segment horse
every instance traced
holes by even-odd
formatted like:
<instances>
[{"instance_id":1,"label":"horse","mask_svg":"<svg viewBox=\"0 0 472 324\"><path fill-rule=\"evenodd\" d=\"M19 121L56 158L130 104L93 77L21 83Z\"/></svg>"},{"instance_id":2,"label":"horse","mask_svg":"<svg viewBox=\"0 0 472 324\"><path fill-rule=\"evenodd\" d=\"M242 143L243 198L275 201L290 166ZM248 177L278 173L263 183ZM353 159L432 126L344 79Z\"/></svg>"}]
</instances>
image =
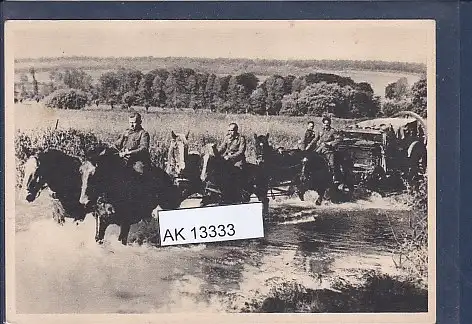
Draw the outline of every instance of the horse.
<instances>
[{"instance_id":1,"label":"horse","mask_svg":"<svg viewBox=\"0 0 472 324\"><path fill-rule=\"evenodd\" d=\"M315 204L320 205L328 188L332 187L333 181L332 176L327 160L321 155L312 151L309 152L298 149L288 149L280 148L276 149L269 144L269 132L265 135L260 135L254 134L256 157L256 163L264 169L269 178L269 182L273 185L279 184L285 182L291 182L289 193L296 192L299 198L303 201L305 192L309 190L314 190L319 194Z\"/></svg>"},{"instance_id":2,"label":"horse","mask_svg":"<svg viewBox=\"0 0 472 324\"><path fill-rule=\"evenodd\" d=\"M26 194L24 198L29 202L33 202L39 196L43 189L48 187L53 192L52 196L59 212L54 217L58 223L62 225L65 221L65 217L74 219L74 221L84 221L86 214L85 208L79 202L81 187L81 176L79 170L81 163L80 159L69 155L57 149L47 149L30 156L24 164L24 177L22 183L22 187Z\"/></svg>"},{"instance_id":3,"label":"horse","mask_svg":"<svg viewBox=\"0 0 472 324\"><path fill-rule=\"evenodd\" d=\"M113 217L105 218L97 224L98 234L95 239L99 243L103 242L104 235L107 227L112 223L120 226L120 233L118 239L125 246L127 243L130 226L142 220L150 220L152 216L152 211L158 206L165 210L178 208L182 200L179 188L173 184L173 180L164 170L152 165L145 175L140 175L130 167L126 165L123 159L119 157L117 149L106 147L89 152L86 159L80 167L81 179L81 188L79 202L89 211L96 207L99 197L106 197L107 202L114 208Z\"/></svg>"},{"instance_id":4,"label":"horse","mask_svg":"<svg viewBox=\"0 0 472 324\"><path fill-rule=\"evenodd\" d=\"M189 152L188 143L189 131L185 134L177 134L171 131L171 138L168 150L166 166L166 172L173 177L177 184L181 188L182 196L184 199L195 193L201 193L203 187L200 179L201 157L199 153L193 152Z\"/></svg>"},{"instance_id":5,"label":"horse","mask_svg":"<svg viewBox=\"0 0 472 324\"><path fill-rule=\"evenodd\" d=\"M268 186L267 178L260 167L251 163L245 163L242 171L236 167L229 161L224 159L218 151L215 144L207 144L204 149L203 164L201 174L201 180L205 186L205 193L202 199L200 206L205 206L212 203L229 204L249 202L252 194L256 195L259 201L263 203L263 213L267 215L269 199L267 198Z\"/></svg>"}]
</instances>

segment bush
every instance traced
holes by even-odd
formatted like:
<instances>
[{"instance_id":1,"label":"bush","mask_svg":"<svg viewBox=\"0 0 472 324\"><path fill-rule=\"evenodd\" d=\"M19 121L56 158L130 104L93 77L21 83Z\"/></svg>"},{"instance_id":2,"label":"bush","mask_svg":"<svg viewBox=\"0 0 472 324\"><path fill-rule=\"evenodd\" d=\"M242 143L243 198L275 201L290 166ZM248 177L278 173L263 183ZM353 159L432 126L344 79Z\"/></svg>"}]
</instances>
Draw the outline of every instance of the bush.
<instances>
[{"instance_id":1,"label":"bush","mask_svg":"<svg viewBox=\"0 0 472 324\"><path fill-rule=\"evenodd\" d=\"M425 78L422 78L414 84L413 85L411 89L412 101L412 110L420 115L424 118L427 116L427 82Z\"/></svg>"},{"instance_id":2,"label":"bush","mask_svg":"<svg viewBox=\"0 0 472 324\"><path fill-rule=\"evenodd\" d=\"M85 157L85 152L89 149L101 144L101 143L93 133L89 132L84 132L73 129L63 130L57 130L47 129L40 132L36 132L33 134L29 134L24 132L18 131L15 137L15 143L14 141L17 175L17 186L21 185L21 180L23 177L23 164L27 161L28 157L48 148L58 149L70 155L81 157Z\"/></svg>"},{"instance_id":3,"label":"bush","mask_svg":"<svg viewBox=\"0 0 472 324\"><path fill-rule=\"evenodd\" d=\"M135 103L136 99L136 95L134 92L130 91L130 92L125 93L122 98L122 101L126 108L128 109Z\"/></svg>"},{"instance_id":4,"label":"bush","mask_svg":"<svg viewBox=\"0 0 472 324\"><path fill-rule=\"evenodd\" d=\"M245 302L243 307L239 306L241 313L320 313L373 312L426 312L428 303L427 291L418 285L416 281L399 277L394 277L374 271L365 271L363 275L359 274L356 278L361 281L357 284L349 283L336 276L330 289L324 288L317 289L309 288L295 281L283 281L274 286L267 294L259 294Z\"/></svg>"},{"instance_id":5,"label":"bush","mask_svg":"<svg viewBox=\"0 0 472 324\"><path fill-rule=\"evenodd\" d=\"M298 99L299 95L298 91L288 95L284 95L282 99L282 107L280 113L281 115L296 116L303 115L303 112L300 111L298 105Z\"/></svg>"},{"instance_id":6,"label":"bush","mask_svg":"<svg viewBox=\"0 0 472 324\"><path fill-rule=\"evenodd\" d=\"M410 217L410 233L409 233L398 238L397 258L396 266L404 269L414 277L419 279L427 284L428 272L428 184L427 177L424 176L413 185L407 183L407 197L406 202L412 209L412 214Z\"/></svg>"},{"instance_id":7,"label":"bush","mask_svg":"<svg viewBox=\"0 0 472 324\"><path fill-rule=\"evenodd\" d=\"M382 114L387 117L392 116L399 112L411 110L411 104L409 100L395 100L387 99L383 102L382 107Z\"/></svg>"},{"instance_id":8,"label":"bush","mask_svg":"<svg viewBox=\"0 0 472 324\"><path fill-rule=\"evenodd\" d=\"M51 108L66 109L79 109L84 108L87 103L87 95L82 91L74 89L59 89L54 92L47 98L46 102L46 106Z\"/></svg>"},{"instance_id":9,"label":"bush","mask_svg":"<svg viewBox=\"0 0 472 324\"><path fill-rule=\"evenodd\" d=\"M398 80L398 81L388 84L386 88L385 89L385 97L389 99L393 99L400 100L404 98L408 95L409 91L409 87L407 78L403 77Z\"/></svg>"},{"instance_id":10,"label":"bush","mask_svg":"<svg viewBox=\"0 0 472 324\"><path fill-rule=\"evenodd\" d=\"M317 116L321 116L326 113L332 113L337 117L347 117L350 108L348 98L350 89L346 87L342 87L334 83L329 83L322 82L320 83L314 83L301 91L297 103L300 111L305 114Z\"/></svg>"},{"instance_id":11,"label":"bush","mask_svg":"<svg viewBox=\"0 0 472 324\"><path fill-rule=\"evenodd\" d=\"M48 148L58 149L67 154L81 158L85 158L85 153L90 149L115 141L119 134L103 133L98 137L90 131L82 131L74 129L60 130L46 129L46 130L29 133L18 131L15 137L15 155L17 176L16 180L16 184L19 188L24 175L23 166L29 156L33 155ZM151 160L155 165L161 168L165 168L166 157L167 157L168 144L155 134L151 134L151 146L150 150Z\"/></svg>"}]
</instances>

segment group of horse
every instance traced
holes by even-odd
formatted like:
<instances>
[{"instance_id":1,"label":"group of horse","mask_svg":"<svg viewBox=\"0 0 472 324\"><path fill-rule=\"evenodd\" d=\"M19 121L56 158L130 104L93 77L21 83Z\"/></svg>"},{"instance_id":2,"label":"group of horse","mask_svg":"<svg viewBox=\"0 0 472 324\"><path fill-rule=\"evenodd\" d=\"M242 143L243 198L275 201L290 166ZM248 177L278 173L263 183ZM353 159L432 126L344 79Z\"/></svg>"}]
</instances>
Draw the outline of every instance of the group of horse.
<instances>
[{"instance_id":1,"label":"group of horse","mask_svg":"<svg viewBox=\"0 0 472 324\"><path fill-rule=\"evenodd\" d=\"M268 193L271 186L286 181L290 182L291 194L296 192L303 201L306 190L314 190L318 192L317 206L321 203L326 191L333 185L332 175L325 158L316 152L307 152L297 149L275 149L269 142L269 135L254 135L256 158L255 163L246 163L242 171L238 169L219 154L215 144L205 144L202 152L189 152L188 134L176 134L172 131L165 170L153 165L144 177L125 164L114 148L106 146L97 147L88 151L85 158L74 157L56 149L47 149L30 156L24 165L24 177L22 185L26 200L30 202L34 201L47 186L52 192L54 197L62 206L65 214L58 221L62 224L66 217L82 222L88 213L93 213L96 220L96 228L95 241L103 243L106 228L112 223L120 226L119 241L126 245L131 225L142 220L146 221L151 219L154 210L158 207L164 210L178 209L185 199L194 194L201 194L201 206L213 204L228 204L249 202L252 195L257 196L258 200L263 203L263 213L268 213ZM239 181L235 181L234 174L238 174Z\"/></svg>"}]
</instances>

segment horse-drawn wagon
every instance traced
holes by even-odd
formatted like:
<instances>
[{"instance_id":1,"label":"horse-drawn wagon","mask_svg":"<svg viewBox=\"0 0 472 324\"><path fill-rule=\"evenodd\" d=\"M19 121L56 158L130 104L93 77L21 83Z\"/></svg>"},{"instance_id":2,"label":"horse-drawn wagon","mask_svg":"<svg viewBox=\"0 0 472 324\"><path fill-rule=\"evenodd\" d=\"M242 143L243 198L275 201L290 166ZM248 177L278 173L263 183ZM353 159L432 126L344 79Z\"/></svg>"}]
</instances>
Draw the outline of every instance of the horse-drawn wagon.
<instances>
[{"instance_id":1,"label":"horse-drawn wagon","mask_svg":"<svg viewBox=\"0 0 472 324\"><path fill-rule=\"evenodd\" d=\"M426 123L420 116L411 112L402 112L391 118L379 118L363 121L349 126L341 131L341 138L336 146L336 150L348 156L352 163L352 182L356 185L366 185L373 189L383 185L387 179L401 180L414 181L426 172L427 149L426 151L427 137Z\"/></svg>"}]
</instances>

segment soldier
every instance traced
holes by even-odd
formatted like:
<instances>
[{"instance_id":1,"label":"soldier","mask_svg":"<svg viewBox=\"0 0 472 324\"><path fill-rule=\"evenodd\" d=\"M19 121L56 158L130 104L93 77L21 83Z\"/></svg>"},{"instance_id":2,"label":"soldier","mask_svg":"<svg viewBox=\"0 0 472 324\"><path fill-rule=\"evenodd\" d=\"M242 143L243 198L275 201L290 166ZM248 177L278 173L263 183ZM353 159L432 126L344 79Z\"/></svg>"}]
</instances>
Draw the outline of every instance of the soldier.
<instances>
[{"instance_id":1,"label":"soldier","mask_svg":"<svg viewBox=\"0 0 472 324\"><path fill-rule=\"evenodd\" d=\"M223 142L218 149L219 154L226 160L230 162L234 165L235 169L233 175L235 180L236 186L242 190L242 195L243 199L247 199L249 195L245 187L246 182L245 179L245 171L246 158L245 154L246 148L246 138L238 132L238 125L234 122L229 124L227 134Z\"/></svg>"},{"instance_id":2,"label":"soldier","mask_svg":"<svg viewBox=\"0 0 472 324\"><path fill-rule=\"evenodd\" d=\"M218 149L219 154L226 160L230 161L236 167L241 170L243 169L246 162L245 152L246 150L246 141L245 137L238 132L238 125L235 123L230 123L228 128L228 132L223 142Z\"/></svg>"},{"instance_id":3,"label":"soldier","mask_svg":"<svg viewBox=\"0 0 472 324\"><path fill-rule=\"evenodd\" d=\"M143 129L141 125L142 121L140 113L135 112L130 114L128 121L129 123L129 127L118 139L113 145L119 150L119 156L125 160L127 165L131 166L140 175L144 175L150 167L150 158L149 147L150 137L148 132Z\"/></svg>"},{"instance_id":4,"label":"soldier","mask_svg":"<svg viewBox=\"0 0 472 324\"><path fill-rule=\"evenodd\" d=\"M309 121L308 124L307 130L306 130L302 144L302 149L305 150L312 140L315 138L316 134L314 130L314 123L313 121Z\"/></svg>"},{"instance_id":5,"label":"soldier","mask_svg":"<svg viewBox=\"0 0 472 324\"><path fill-rule=\"evenodd\" d=\"M315 135L309 144L305 148L306 151L314 150L316 152L324 155L327 160L332 173L335 180L336 181L338 177L337 172L338 168L335 163L335 154L333 145L334 145L338 137L336 130L331 127L331 119L328 117L323 117L322 120L323 125L323 129Z\"/></svg>"}]
</instances>

